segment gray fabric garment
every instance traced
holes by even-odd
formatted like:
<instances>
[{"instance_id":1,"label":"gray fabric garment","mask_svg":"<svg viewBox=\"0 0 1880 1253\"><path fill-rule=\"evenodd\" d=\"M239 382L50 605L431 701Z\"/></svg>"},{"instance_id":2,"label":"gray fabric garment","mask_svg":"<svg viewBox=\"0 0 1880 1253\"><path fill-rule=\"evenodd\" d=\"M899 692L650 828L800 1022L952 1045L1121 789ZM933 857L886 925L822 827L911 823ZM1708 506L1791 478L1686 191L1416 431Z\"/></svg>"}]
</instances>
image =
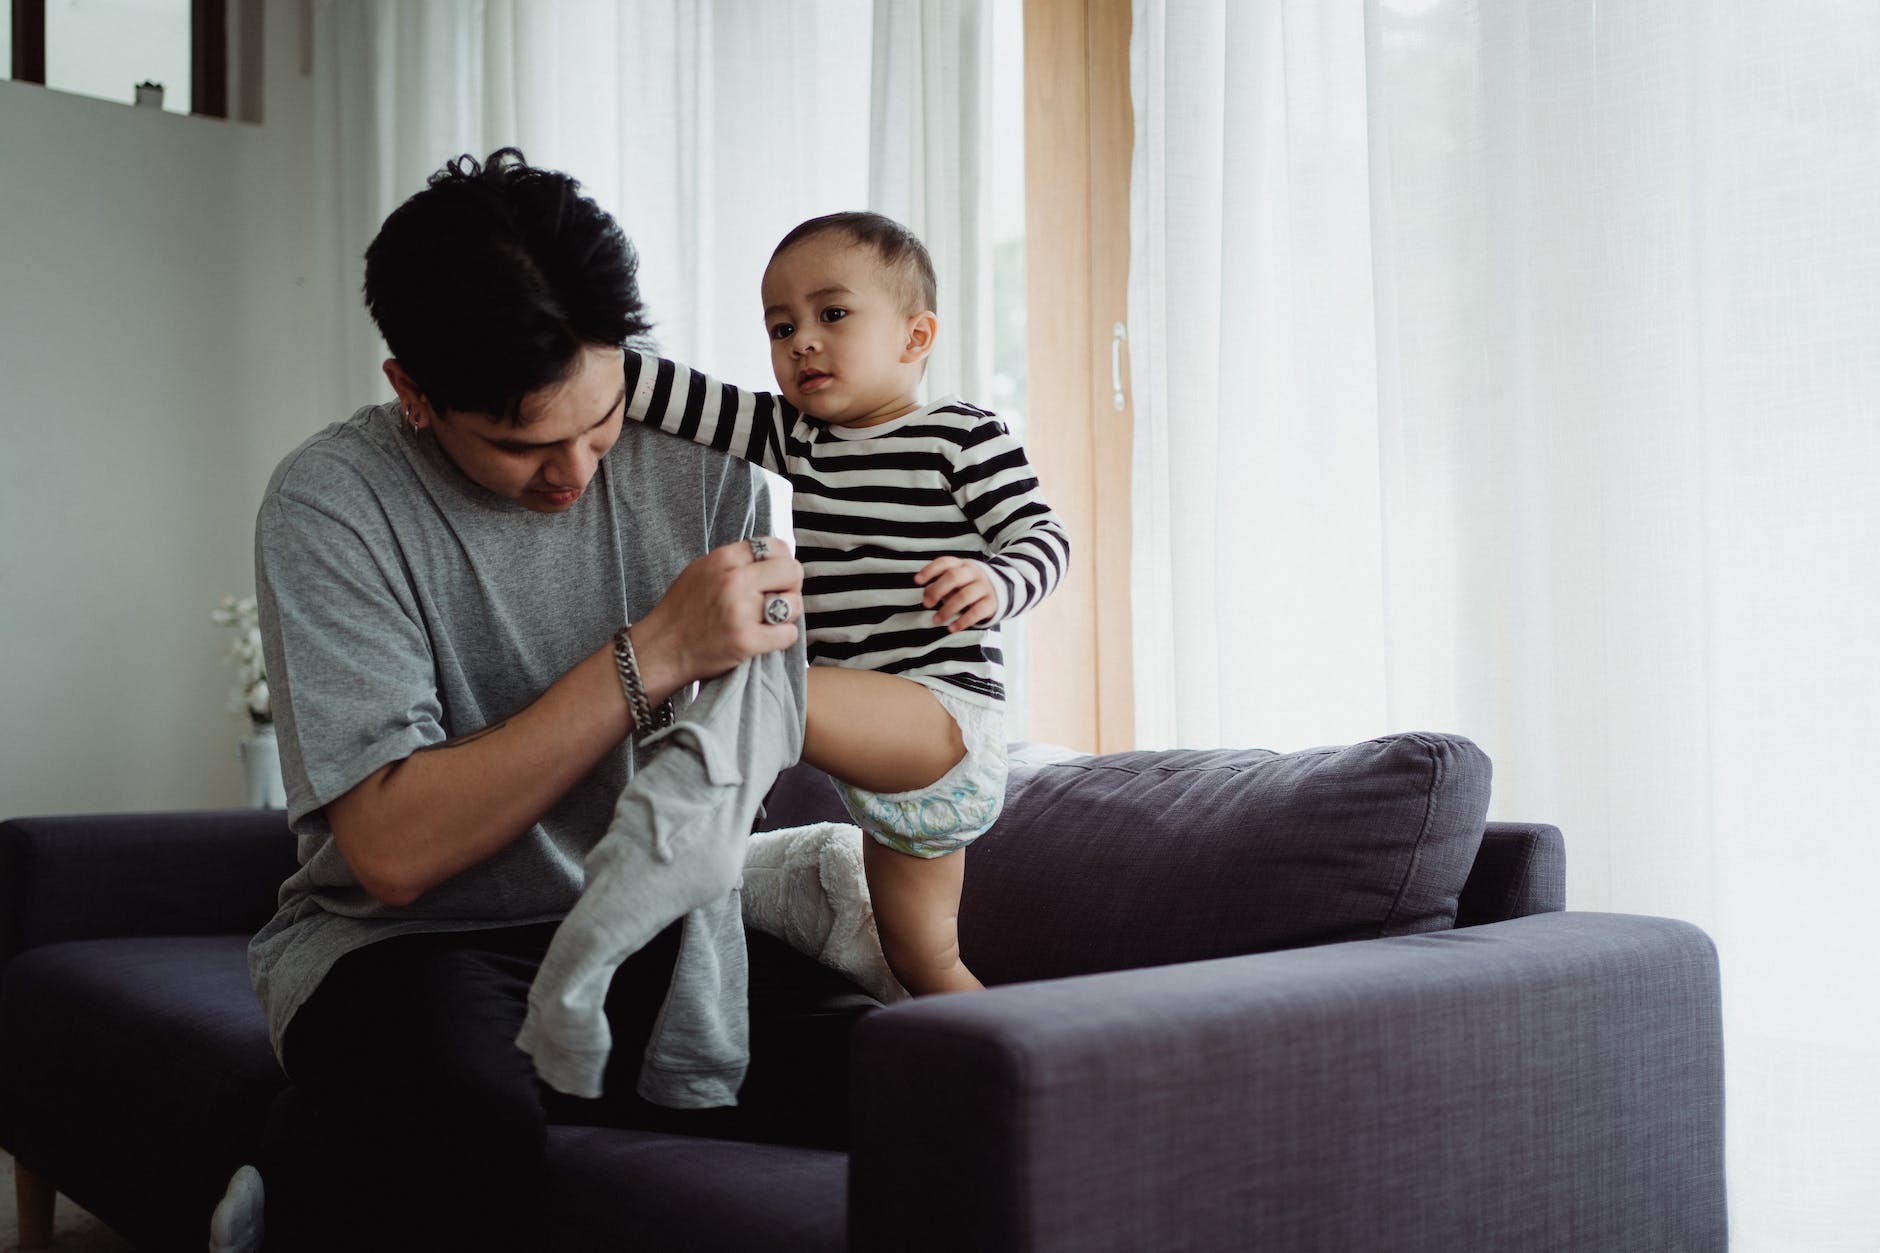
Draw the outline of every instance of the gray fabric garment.
<instances>
[{"instance_id":1,"label":"gray fabric garment","mask_svg":"<svg viewBox=\"0 0 1880 1253\"><path fill-rule=\"evenodd\" d=\"M586 860L587 883L580 899L558 930L530 991L528 1013L518 1038L542 1078L560 1091L597 1098L612 1041L603 1005L615 968L678 917L685 919L678 962L643 1062L637 1092L653 1103L682 1108L734 1105L748 1062L748 1009L743 925L738 893L753 817L777 773L795 762L803 744L805 685L801 637L794 650L759 657L706 684L675 725L648 738L642 747L654 752L619 798L609 832Z\"/></svg>"},{"instance_id":2,"label":"gray fabric garment","mask_svg":"<svg viewBox=\"0 0 1880 1253\"><path fill-rule=\"evenodd\" d=\"M628 423L584 496L565 514L543 515L487 492L454 468L429 434L404 427L395 404L385 403L321 431L284 460L268 486L257 521L256 564L264 643L300 867L281 888L278 912L250 945L250 970L277 1049L289 1021L337 958L373 941L408 932L474 929L555 920L572 908L582 887L582 860L601 838L633 766L626 746L606 758L535 825L501 852L399 908L381 905L362 890L334 844L322 808L375 770L418 749L484 728L521 710L625 623L645 616L688 562L713 547L747 536L769 512L757 471L724 456Z\"/></svg>"}]
</instances>

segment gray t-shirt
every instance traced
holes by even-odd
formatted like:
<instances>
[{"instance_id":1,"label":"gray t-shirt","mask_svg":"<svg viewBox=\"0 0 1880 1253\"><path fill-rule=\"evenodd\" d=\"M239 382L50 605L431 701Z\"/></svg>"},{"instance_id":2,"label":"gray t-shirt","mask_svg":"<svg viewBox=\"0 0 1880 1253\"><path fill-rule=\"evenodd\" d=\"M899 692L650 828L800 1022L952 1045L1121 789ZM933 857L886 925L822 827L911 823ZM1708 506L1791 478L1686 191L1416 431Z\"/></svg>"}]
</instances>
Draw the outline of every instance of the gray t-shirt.
<instances>
[{"instance_id":1,"label":"gray t-shirt","mask_svg":"<svg viewBox=\"0 0 1880 1253\"><path fill-rule=\"evenodd\" d=\"M447 460L428 431L412 432L390 403L365 409L312 437L283 461L268 485L257 520L256 561L264 646L300 867L281 887L278 912L250 944L250 971L277 1049L291 1017L339 957L372 941L407 932L475 929L558 919L570 910L582 887L582 859L604 833L633 763L625 746L606 758L535 826L496 855L399 908L381 905L359 886L332 839L323 808L376 770L417 750L494 724L526 707L624 624L646 615L688 562L712 548L749 535L768 511L760 476L744 463L628 422L578 504L563 514L540 514L481 489Z\"/></svg>"}]
</instances>

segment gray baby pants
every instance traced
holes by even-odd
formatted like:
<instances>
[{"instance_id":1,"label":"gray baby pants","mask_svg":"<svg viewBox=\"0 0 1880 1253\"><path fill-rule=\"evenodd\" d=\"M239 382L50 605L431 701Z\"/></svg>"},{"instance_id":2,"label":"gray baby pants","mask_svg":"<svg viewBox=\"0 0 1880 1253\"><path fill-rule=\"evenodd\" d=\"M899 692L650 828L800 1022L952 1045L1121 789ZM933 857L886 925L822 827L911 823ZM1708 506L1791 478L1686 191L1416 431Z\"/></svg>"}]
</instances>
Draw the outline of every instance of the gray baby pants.
<instances>
[{"instance_id":1,"label":"gray baby pants","mask_svg":"<svg viewBox=\"0 0 1880 1253\"><path fill-rule=\"evenodd\" d=\"M806 694L801 640L794 648L756 658L707 683L674 725L644 740L641 752L656 749L620 795L608 832L586 858L584 892L560 926L533 983L518 1046L530 1054L540 1077L557 1090L584 1097L597 1097L612 1041L603 1006L615 968L676 919L685 919L672 981L643 1059L637 1093L648 1101L678 1109L734 1105L748 1062L747 965L738 889L753 819L776 774L800 758Z\"/></svg>"}]
</instances>

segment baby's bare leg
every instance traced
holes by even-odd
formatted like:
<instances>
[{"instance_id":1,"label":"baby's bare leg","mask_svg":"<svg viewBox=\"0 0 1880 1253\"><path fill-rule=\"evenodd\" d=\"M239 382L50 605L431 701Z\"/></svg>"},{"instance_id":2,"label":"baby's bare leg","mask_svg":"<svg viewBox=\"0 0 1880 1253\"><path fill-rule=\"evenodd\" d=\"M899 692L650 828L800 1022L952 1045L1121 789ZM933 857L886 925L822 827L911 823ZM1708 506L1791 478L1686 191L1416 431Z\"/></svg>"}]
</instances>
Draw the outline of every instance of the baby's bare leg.
<instances>
[{"instance_id":1,"label":"baby's bare leg","mask_svg":"<svg viewBox=\"0 0 1880 1253\"><path fill-rule=\"evenodd\" d=\"M959 726L926 686L891 674L816 665L809 670L803 759L858 789L889 794L918 790L936 783L966 755ZM897 979L912 994L979 989L982 985L960 962L957 929L964 851L929 859L896 852L866 837L864 863L884 954Z\"/></svg>"},{"instance_id":2,"label":"baby's bare leg","mask_svg":"<svg viewBox=\"0 0 1880 1253\"><path fill-rule=\"evenodd\" d=\"M864 839L864 864L883 952L898 981L913 995L978 990L984 985L961 963L958 941L958 909L963 881L964 849L930 859L899 853L870 839Z\"/></svg>"},{"instance_id":3,"label":"baby's bare leg","mask_svg":"<svg viewBox=\"0 0 1880 1253\"><path fill-rule=\"evenodd\" d=\"M958 725L925 685L895 675L815 665L808 671L807 718L802 759L855 787L878 793L905 792L933 784L964 757L966 751Z\"/></svg>"}]
</instances>

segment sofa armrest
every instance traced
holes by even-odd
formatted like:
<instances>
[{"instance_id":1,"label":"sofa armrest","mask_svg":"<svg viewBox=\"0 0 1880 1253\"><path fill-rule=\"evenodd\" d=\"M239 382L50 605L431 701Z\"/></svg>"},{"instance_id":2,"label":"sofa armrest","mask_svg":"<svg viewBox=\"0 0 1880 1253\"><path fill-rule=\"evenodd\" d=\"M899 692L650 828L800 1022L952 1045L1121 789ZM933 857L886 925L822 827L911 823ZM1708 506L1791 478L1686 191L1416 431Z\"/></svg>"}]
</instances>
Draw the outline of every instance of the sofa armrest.
<instances>
[{"instance_id":1,"label":"sofa armrest","mask_svg":"<svg viewBox=\"0 0 1880 1253\"><path fill-rule=\"evenodd\" d=\"M34 946L71 939L137 935L253 933L273 914L280 884L296 868L295 841L282 811L244 809L17 818L0 824L0 962Z\"/></svg>"},{"instance_id":2,"label":"sofa armrest","mask_svg":"<svg viewBox=\"0 0 1880 1253\"><path fill-rule=\"evenodd\" d=\"M1550 824L1503 822L1488 822L1473 865L1459 897L1456 927L1467 927L1565 909L1565 846L1561 831Z\"/></svg>"},{"instance_id":3,"label":"sofa armrest","mask_svg":"<svg viewBox=\"0 0 1880 1253\"><path fill-rule=\"evenodd\" d=\"M867 1017L854 1033L850 1240L854 1250L1098 1251L1378 1248L1723 1249L1721 1010L1715 949L1699 929L1670 919L1553 912L1474 928L1032 983L906 1003ZM944 1180L945 1203L921 1206L914 1222L904 1195L908 1177Z\"/></svg>"}]
</instances>

